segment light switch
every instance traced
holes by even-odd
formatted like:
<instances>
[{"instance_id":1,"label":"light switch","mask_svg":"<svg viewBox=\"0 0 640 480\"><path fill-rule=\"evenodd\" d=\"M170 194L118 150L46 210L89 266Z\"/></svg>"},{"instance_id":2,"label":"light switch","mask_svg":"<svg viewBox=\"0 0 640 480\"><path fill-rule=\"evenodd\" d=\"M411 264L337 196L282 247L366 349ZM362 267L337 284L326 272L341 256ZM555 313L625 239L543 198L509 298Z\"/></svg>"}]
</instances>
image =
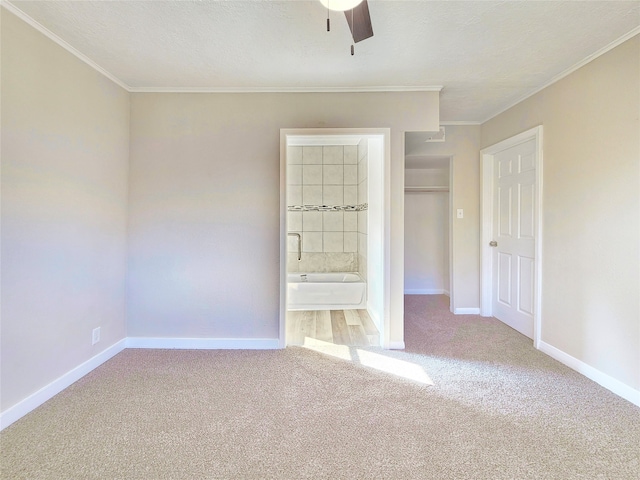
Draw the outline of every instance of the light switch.
<instances>
[{"instance_id":1,"label":"light switch","mask_svg":"<svg viewBox=\"0 0 640 480\"><path fill-rule=\"evenodd\" d=\"M462 219L464 216L464 214L463 209L457 209L457 217L458 219Z\"/></svg>"}]
</instances>

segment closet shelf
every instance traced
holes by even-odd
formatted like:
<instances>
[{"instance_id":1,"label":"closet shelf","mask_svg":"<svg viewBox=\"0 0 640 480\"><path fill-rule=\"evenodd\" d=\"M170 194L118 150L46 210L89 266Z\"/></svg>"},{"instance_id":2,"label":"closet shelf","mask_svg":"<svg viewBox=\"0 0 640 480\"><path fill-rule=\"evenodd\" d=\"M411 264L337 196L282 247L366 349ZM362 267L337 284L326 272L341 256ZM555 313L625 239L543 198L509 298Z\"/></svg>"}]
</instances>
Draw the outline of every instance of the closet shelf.
<instances>
[{"instance_id":1,"label":"closet shelf","mask_svg":"<svg viewBox=\"0 0 640 480\"><path fill-rule=\"evenodd\" d=\"M449 192L449 186L405 186L405 192L408 193L436 192Z\"/></svg>"}]
</instances>

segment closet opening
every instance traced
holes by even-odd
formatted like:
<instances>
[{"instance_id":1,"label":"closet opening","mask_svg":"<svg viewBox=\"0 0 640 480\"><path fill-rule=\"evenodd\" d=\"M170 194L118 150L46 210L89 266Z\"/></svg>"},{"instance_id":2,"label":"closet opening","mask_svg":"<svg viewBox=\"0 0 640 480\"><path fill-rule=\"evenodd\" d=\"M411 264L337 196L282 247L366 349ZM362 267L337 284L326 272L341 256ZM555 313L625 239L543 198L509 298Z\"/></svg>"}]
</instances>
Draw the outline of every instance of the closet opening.
<instances>
[{"instance_id":1,"label":"closet opening","mask_svg":"<svg viewBox=\"0 0 640 480\"><path fill-rule=\"evenodd\" d=\"M405 160L405 245L404 290L405 295L446 295L450 309L452 292L451 281L451 221L452 217L451 204L451 156L425 155L406 155Z\"/></svg>"}]
</instances>

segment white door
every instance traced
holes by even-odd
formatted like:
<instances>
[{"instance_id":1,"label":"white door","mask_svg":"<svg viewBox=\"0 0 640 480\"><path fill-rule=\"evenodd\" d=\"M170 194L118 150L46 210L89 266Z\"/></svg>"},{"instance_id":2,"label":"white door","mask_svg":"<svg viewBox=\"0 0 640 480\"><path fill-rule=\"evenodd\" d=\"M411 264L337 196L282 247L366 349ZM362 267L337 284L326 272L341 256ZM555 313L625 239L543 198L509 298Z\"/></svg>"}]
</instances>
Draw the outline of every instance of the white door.
<instances>
[{"instance_id":1,"label":"white door","mask_svg":"<svg viewBox=\"0 0 640 480\"><path fill-rule=\"evenodd\" d=\"M535 237L535 187L536 143L533 139L498 152L494 157L494 194L492 255L493 269L492 307L494 316L526 336L533 338L534 333Z\"/></svg>"}]
</instances>

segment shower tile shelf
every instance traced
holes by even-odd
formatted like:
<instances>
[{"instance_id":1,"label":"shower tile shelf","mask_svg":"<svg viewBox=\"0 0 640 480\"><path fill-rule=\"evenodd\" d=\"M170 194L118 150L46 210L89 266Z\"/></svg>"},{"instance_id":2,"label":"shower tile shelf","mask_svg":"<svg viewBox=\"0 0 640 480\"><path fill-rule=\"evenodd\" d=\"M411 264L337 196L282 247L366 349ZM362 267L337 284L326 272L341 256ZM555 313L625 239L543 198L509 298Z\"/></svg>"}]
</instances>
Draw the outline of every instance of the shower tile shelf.
<instances>
[{"instance_id":1,"label":"shower tile shelf","mask_svg":"<svg viewBox=\"0 0 640 480\"><path fill-rule=\"evenodd\" d=\"M364 211L368 209L368 203L356 205L289 205L287 208L288 211L293 212L303 212L320 211L324 212L337 211Z\"/></svg>"}]
</instances>

